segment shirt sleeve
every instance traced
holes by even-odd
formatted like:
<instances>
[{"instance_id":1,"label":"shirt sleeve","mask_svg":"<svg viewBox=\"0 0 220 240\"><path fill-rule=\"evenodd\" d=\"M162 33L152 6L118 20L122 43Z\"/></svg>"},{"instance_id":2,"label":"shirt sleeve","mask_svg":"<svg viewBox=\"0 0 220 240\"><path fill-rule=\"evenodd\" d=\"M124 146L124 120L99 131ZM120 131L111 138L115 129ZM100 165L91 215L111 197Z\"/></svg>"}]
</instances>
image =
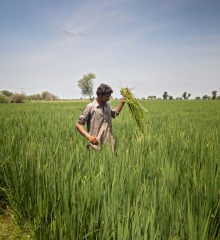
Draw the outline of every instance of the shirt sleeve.
<instances>
[{"instance_id":1,"label":"shirt sleeve","mask_svg":"<svg viewBox=\"0 0 220 240\"><path fill-rule=\"evenodd\" d=\"M84 125L85 125L86 122L88 122L90 115L91 106L89 103L83 110L82 114L80 115L77 121L79 124Z\"/></svg>"}]
</instances>

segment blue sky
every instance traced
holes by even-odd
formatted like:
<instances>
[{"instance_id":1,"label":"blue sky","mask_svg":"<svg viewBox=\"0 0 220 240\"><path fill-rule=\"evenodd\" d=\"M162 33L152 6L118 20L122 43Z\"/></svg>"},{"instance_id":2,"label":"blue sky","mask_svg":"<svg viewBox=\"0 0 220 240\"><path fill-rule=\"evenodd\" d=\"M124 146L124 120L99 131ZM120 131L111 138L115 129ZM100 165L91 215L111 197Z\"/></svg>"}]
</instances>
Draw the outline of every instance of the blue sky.
<instances>
[{"instance_id":1,"label":"blue sky","mask_svg":"<svg viewBox=\"0 0 220 240\"><path fill-rule=\"evenodd\" d=\"M164 90L174 97L182 96L183 92L191 93L192 98L197 96L210 95L214 89L220 93L220 0L215 0L1 0L0 8L0 90L8 90L14 92L24 91L27 95L48 91L62 98L80 98L82 94L76 82L85 74L92 72L96 74L94 82L94 91L100 83L107 83L114 89L113 97L120 97L120 87L127 87L132 88L135 95L140 98L152 95L162 98Z\"/></svg>"}]
</instances>

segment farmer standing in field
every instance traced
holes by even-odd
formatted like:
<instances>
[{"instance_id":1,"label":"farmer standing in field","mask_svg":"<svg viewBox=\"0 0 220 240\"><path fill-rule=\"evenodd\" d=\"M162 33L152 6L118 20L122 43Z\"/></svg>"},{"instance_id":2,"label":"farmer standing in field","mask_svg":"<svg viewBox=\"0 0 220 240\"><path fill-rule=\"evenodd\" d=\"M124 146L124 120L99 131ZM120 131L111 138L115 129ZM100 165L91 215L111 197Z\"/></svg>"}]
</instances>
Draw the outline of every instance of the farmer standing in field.
<instances>
[{"instance_id":1,"label":"farmer standing in field","mask_svg":"<svg viewBox=\"0 0 220 240\"><path fill-rule=\"evenodd\" d=\"M97 89L96 93L97 97L93 102L88 104L84 109L81 115L78 119L76 123L76 128L82 135L88 139L88 148L101 149L102 144L111 144L112 150L114 153L115 146L115 142L112 131L112 118L115 118L120 112L123 107L125 102L125 98L121 98L119 105L113 110L109 102L111 95L113 91L110 86L102 83ZM85 122L87 126L87 132L84 127Z\"/></svg>"}]
</instances>

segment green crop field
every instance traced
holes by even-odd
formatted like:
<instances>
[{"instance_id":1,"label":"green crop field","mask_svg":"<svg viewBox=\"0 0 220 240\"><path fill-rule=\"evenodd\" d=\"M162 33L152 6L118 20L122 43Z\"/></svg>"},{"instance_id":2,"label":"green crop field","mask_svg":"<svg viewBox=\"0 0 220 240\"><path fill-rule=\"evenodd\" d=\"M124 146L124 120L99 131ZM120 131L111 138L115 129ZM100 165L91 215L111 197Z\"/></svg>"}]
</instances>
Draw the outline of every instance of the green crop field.
<instances>
[{"instance_id":1,"label":"green crop field","mask_svg":"<svg viewBox=\"0 0 220 240\"><path fill-rule=\"evenodd\" d=\"M87 151L86 146L86 140L75 129L75 123L87 101L41 103L9 104L0 104L0 202L5 201L5 195L14 218L21 226L27 224L33 229L35 239L60 240L66 239L71 240L96 239L101 240L113 239L122 240L154 240L158 239L171 240L208 240L220 239L220 137L220 101L198 101L192 100L178 101L147 100L140 102L149 112L144 114L146 124L144 134L140 132L126 105L119 116L113 120L113 129L116 140L117 154L113 156L109 148L98 151ZM111 106L115 106L119 103L114 99Z\"/></svg>"}]
</instances>

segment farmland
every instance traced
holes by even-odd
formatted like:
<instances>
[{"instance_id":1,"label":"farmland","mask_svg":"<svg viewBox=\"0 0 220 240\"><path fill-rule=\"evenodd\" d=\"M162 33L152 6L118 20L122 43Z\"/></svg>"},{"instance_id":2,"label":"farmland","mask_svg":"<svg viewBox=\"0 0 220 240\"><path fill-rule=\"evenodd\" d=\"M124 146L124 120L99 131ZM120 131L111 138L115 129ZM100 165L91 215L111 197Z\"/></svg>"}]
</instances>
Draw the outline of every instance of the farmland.
<instances>
[{"instance_id":1,"label":"farmland","mask_svg":"<svg viewBox=\"0 0 220 240\"><path fill-rule=\"evenodd\" d=\"M86 151L86 141L75 129L74 125L87 101L41 103L11 104L0 104L0 186L3 190L14 217L20 225L28 224L33 229L35 239L124 239L165 239L176 240L184 239L195 240L218 239L220 224L220 151L220 101L162 101L158 100L150 101L145 100L140 103L149 111L145 115L146 119L145 134L140 133L125 104L120 116L113 120L113 129L116 140L117 154L113 155L108 148L98 151ZM117 100L113 100L110 105L117 106ZM3 194L1 190L1 199Z\"/></svg>"}]
</instances>

